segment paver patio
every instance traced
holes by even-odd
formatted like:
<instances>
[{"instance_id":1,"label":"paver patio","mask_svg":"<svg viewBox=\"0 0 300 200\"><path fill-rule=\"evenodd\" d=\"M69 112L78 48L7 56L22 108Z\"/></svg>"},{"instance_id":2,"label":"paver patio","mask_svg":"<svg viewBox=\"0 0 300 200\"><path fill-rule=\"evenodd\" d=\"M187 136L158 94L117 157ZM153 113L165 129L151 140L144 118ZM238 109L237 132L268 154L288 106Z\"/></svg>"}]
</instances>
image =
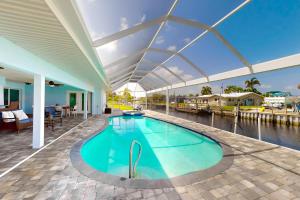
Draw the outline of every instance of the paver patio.
<instances>
[{"instance_id":1,"label":"paver patio","mask_svg":"<svg viewBox=\"0 0 300 200\"><path fill-rule=\"evenodd\" d=\"M173 199L226 199L230 200L237 199L300 199L300 153L296 151L244 137L186 120L151 111L146 111L147 115L182 125L186 127L204 132L208 135L212 135L219 138L232 148L234 153L227 156L234 156L234 161L232 166L223 173L190 185L181 187L158 189L134 189L118 187L111 185L104 184L86 177L76 170L72 165L70 159L70 150L75 143L94 134L96 131L105 125L106 118L103 116L95 116L90 118L74 128L61 138L0 179L0 198L3 199Z\"/></svg>"},{"instance_id":2,"label":"paver patio","mask_svg":"<svg viewBox=\"0 0 300 200\"><path fill-rule=\"evenodd\" d=\"M38 149L32 149L32 128L23 129L19 134L15 131L4 131L0 133L0 174L13 166L37 150ZM56 124L53 131L51 127L45 127L45 145L49 143L67 131L74 127L80 123L84 120L82 115L78 115L77 117L73 117L63 118L63 125Z\"/></svg>"}]
</instances>

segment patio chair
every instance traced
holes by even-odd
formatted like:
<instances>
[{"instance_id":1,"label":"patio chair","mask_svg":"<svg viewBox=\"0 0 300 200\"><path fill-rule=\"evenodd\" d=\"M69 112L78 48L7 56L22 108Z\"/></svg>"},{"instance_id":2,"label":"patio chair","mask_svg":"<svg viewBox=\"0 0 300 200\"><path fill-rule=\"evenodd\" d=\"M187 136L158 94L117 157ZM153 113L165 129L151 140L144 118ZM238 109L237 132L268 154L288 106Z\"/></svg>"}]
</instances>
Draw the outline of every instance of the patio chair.
<instances>
[{"instance_id":1,"label":"patio chair","mask_svg":"<svg viewBox=\"0 0 300 200\"><path fill-rule=\"evenodd\" d=\"M45 122L48 128L49 125L52 126L52 131L54 130L54 126L56 122L59 122L62 127L62 112L60 111L56 111L55 107L45 107Z\"/></svg>"},{"instance_id":2,"label":"patio chair","mask_svg":"<svg viewBox=\"0 0 300 200\"><path fill-rule=\"evenodd\" d=\"M15 131L16 129L16 125L15 118L12 112L8 111L0 111L0 131L4 130L8 130Z\"/></svg>"},{"instance_id":3,"label":"patio chair","mask_svg":"<svg viewBox=\"0 0 300 200\"><path fill-rule=\"evenodd\" d=\"M23 110L16 110L12 111L4 111L0 112L0 130L13 130L14 132L16 129L19 134L20 132L20 130L30 127L32 127L33 123L33 120L26 115Z\"/></svg>"},{"instance_id":4,"label":"patio chair","mask_svg":"<svg viewBox=\"0 0 300 200\"><path fill-rule=\"evenodd\" d=\"M9 111L18 110L19 108L19 101L12 101L8 107L6 108L0 108L0 111Z\"/></svg>"},{"instance_id":5,"label":"patio chair","mask_svg":"<svg viewBox=\"0 0 300 200\"><path fill-rule=\"evenodd\" d=\"M78 106L76 105L75 104L73 108L72 108L70 112L71 112L72 115L73 113L74 118L76 116L77 118L78 110Z\"/></svg>"},{"instance_id":6,"label":"patio chair","mask_svg":"<svg viewBox=\"0 0 300 200\"><path fill-rule=\"evenodd\" d=\"M14 110L16 111L12 111L15 117L17 131L19 135L20 131L21 130L22 130L26 128L32 127L33 125L33 119L28 117L23 110Z\"/></svg>"}]
</instances>

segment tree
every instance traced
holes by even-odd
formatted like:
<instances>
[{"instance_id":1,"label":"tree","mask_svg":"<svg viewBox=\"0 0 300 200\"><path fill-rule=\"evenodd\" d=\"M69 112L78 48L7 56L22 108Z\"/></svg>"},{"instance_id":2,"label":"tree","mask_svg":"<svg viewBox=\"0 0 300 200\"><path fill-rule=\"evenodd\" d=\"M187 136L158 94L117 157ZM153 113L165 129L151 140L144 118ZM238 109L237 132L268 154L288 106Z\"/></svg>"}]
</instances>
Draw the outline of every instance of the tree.
<instances>
[{"instance_id":1,"label":"tree","mask_svg":"<svg viewBox=\"0 0 300 200\"><path fill-rule=\"evenodd\" d=\"M246 90L251 92L260 93L255 87L256 85L260 85L260 81L255 77L251 78L250 80L246 80L245 83L246 86Z\"/></svg>"},{"instance_id":2,"label":"tree","mask_svg":"<svg viewBox=\"0 0 300 200\"><path fill-rule=\"evenodd\" d=\"M131 91L127 88L125 88L122 95L122 99L128 102L132 102L133 98L132 94L131 96Z\"/></svg>"},{"instance_id":3,"label":"tree","mask_svg":"<svg viewBox=\"0 0 300 200\"><path fill-rule=\"evenodd\" d=\"M232 85L228 85L224 91L226 94L237 92L242 92L245 90L243 88L238 86Z\"/></svg>"},{"instance_id":4,"label":"tree","mask_svg":"<svg viewBox=\"0 0 300 200\"><path fill-rule=\"evenodd\" d=\"M203 95L207 95L212 94L212 90L210 86L204 86L203 88L202 86L201 93Z\"/></svg>"},{"instance_id":5,"label":"tree","mask_svg":"<svg viewBox=\"0 0 300 200\"><path fill-rule=\"evenodd\" d=\"M298 84L297 87L300 91L300 84Z\"/></svg>"}]
</instances>

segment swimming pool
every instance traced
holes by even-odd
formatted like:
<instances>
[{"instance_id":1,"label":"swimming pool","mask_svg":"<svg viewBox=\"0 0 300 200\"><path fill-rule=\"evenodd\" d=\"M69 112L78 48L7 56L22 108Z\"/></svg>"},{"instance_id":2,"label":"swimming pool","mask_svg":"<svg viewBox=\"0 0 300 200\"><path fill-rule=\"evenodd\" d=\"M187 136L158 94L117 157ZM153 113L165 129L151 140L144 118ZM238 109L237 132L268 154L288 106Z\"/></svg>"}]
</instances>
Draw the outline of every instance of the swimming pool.
<instances>
[{"instance_id":1,"label":"swimming pool","mask_svg":"<svg viewBox=\"0 0 300 200\"><path fill-rule=\"evenodd\" d=\"M83 161L93 168L102 172L113 175L128 178L129 170L129 153L132 140L136 140L140 142L142 146L142 154L137 166L136 175L135 179L149 179L154 180L163 179L167 179L187 174L193 172L206 169L212 167L222 160L223 154L222 147L213 140L205 136L179 126L155 119L141 116L120 116L109 118L109 125L99 134L93 137L83 144L80 153ZM139 148L135 147L132 160L136 160Z\"/></svg>"}]
</instances>

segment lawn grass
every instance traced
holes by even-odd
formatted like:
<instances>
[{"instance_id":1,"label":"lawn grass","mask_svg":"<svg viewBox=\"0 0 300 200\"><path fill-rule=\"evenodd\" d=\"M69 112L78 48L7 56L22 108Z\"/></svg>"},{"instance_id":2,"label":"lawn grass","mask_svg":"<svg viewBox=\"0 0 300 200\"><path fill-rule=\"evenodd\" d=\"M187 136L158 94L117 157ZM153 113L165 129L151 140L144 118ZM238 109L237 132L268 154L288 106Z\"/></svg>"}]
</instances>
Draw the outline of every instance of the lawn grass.
<instances>
[{"instance_id":1,"label":"lawn grass","mask_svg":"<svg viewBox=\"0 0 300 200\"><path fill-rule=\"evenodd\" d=\"M123 111L124 110L133 110L133 107L128 105L120 104L112 102L108 102L108 107L115 109L119 109Z\"/></svg>"}]
</instances>

